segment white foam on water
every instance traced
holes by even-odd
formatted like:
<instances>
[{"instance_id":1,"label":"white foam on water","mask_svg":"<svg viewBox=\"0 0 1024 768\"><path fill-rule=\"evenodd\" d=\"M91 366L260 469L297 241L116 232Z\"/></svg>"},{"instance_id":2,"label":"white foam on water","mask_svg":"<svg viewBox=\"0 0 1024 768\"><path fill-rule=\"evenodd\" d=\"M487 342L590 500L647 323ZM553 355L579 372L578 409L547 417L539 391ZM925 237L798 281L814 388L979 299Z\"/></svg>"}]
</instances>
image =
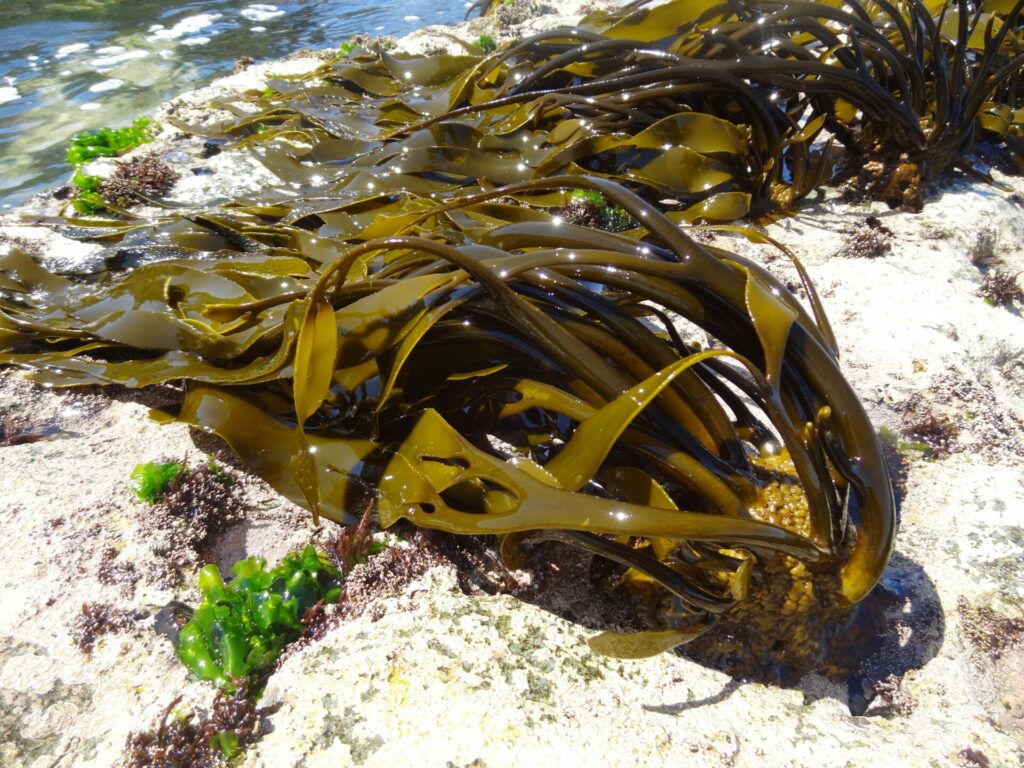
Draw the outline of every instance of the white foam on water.
<instances>
[{"instance_id":1,"label":"white foam on water","mask_svg":"<svg viewBox=\"0 0 1024 768\"><path fill-rule=\"evenodd\" d=\"M72 43L60 47L55 54L55 58L61 59L73 54L84 50L90 47L88 43Z\"/></svg>"},{"instance_id":2,"label":"white foam on water","mask_svg":"<svg viewBox=\"0 0 1024 768\"><path fill-rule=\"evenodd\" d=\"M91 111L97 110L101 108L101 104L97 102L88 102L80 105L80 110Z\"/></svg>"},{"instance_id":3,"label":"white foam on water","mask_svg":"<svg viewBox=\"0 0 1024 768\"><path fill-rule=\"evenodd\" d=\"M163 28L155 30L146 40L152 42L163 40L175 40L200 31L209 26L215 21L223 16L221 12L199 14L182 19L169 29Z\"/></svg>"},{"instance_id":4,"label":"white foam on water","mask_svg":"<svg viewBox=\"0 0 1024 768\"><path fill-rule=\"evenodd\" d=\"M422 19L417 15L407 15L403 17L403 21L408 22L414 22Z\"/></svg>"},{"instance_id":5,"label":"white foam on water","mask_svg":"<svg viewBox=\"0 0 1024 768\"><path fill-rule=\"evenodd\" d=\"M202 45L208 43L212 39L208 36L198 36L182 39L180 42L181 45L192 46Z\"/></svg>"},{"instance_id":6,"label":"white foam on water","mask_svg":"<svg viewBox=\"0 0 1024 768\"><path fill-rule=\"evenodd\" d=\"M91 65L96 68L109 67L131 60L148 56L148 52L140 49L126 50L122 47L118 46L112 46L105 49L100 49L97 53L109 50L109 54L101 56L90 61Z\"/></svg>"},{"instance_id":7,"label":"white foam on water","mask_svg":"<svg viewBox=\"0 0 1024 768\"><path fill-rule=\"evenodd\" d=\"M250 31L259 32L266 31L266 27L262 26L254 26L250 28Z\"/></svg>"},{"instance_id":8,"label":"white foam on water","mask_svg":"<svg viewBox=\"0 0 1024 768\"><path fill-rule=\"evenodd\" d=\"M92 85L87 89L91 92L98 93L116 89L125 84L124 81L117 78L112 78Z\"/></svg>"},{"instance_id":9,"label":"white foam on water","mask_svg":"<svg viewBox=\"0 0 1024 768\"><path fill-rule=\"evenodd\" d=\"M283 15L285 11L280 9L274 5L257 3L249 6L241 11L240 15L252 21L263 21Z\"/></svg>"},{"instance_id":10,"label":"white foam on water","mask_svg":"<svg viewBox=\"0 0 1024 768\"><path fill-rule=\"evenodd\" d=\"M21 97L19 92L14 86L4 86L0 88L0 104L3 104Z\"/></svg>"}]
</instances>

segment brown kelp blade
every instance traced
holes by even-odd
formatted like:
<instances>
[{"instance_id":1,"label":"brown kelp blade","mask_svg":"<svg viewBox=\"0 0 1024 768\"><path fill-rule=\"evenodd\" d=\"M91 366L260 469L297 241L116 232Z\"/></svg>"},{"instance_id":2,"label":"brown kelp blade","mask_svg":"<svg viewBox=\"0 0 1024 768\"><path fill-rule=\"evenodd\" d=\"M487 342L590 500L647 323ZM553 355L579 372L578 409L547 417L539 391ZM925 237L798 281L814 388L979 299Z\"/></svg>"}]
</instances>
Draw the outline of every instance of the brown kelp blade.
<instances>
[{"instance_id":1,"label":"brown kelp blade","mask_svg":"<svg viewBox=\"0 0 1024 768\"><path fill-rule=\"evenodd\" d=\"M892 545L892 500L873 430L835 363L831 337L769 273L738 257L699 246L645 199L604 178L571 175L523 183L430 204L415 197L366 197L330 208L351 211L345 231L331 234L327 207L319 207L315 239L302 229L281 228L275 248L257 256L235 237L237 252L188 249L207 240L179 232L182 255L98 283L58 278L19 254L0 261L5 298L1 316L23 348L0 359L35 368L50 383L117 382L138 386L177 378L190 384L177 418L223 436L254 469L285 495L334 520L370 499L385 526L400 518L446 531L557 538L621 564L674 598L691 618L673 630L680 641L744 598L761 563L786 556L840 573L842 596L854 603L876 582ZM766 435L783 444L809 504L808 519L796 529L752 515L766 492L758 467ZM566 224L540 210L495 201L545 199L564 190L594 193L641 223L630 235L603 233ZM259 233L249 218L197 217L192 227ZM669 334L643 322L652 310L680 318ZM686 339L696 329L726 349L706 350ZM638 644L649 650L670 643L661 635Z\"/></svg>"},{"instance_id":2,"label":"brown kelp blade","mask_svg":"<svg viewBox=\"0 0 1024 768\"><path fill-rule=\"evenodd\" d=\"M859 181L895 204L919 206L919 190L898 201L885 187L898 157L925 181L968 153L978 135L978 118L1024 108L1019 75L1024 65L1020 2L992 2L973 10L965 0L957 3L820 3L767 0L721 3L675 0L657 5L635 3L614 12L592 14L578 27L546 31L512 43L490 55L416 56L363 47L307 76L274 80L271 94L247 98L257 104L220 103L241 115L207 130L212 137L236 136L289 185L346 199L371 189L425 193L504 184L561 173L585 172L616 180L651 198L672 196L676 213L688 212L686 219L724 220L789 208L813 189L830 170L818 138L825 129L851 154L880 160L882 172ZM1017 150L1020 122L984 117L981 125Z\"/></svg>"}]
</instances>

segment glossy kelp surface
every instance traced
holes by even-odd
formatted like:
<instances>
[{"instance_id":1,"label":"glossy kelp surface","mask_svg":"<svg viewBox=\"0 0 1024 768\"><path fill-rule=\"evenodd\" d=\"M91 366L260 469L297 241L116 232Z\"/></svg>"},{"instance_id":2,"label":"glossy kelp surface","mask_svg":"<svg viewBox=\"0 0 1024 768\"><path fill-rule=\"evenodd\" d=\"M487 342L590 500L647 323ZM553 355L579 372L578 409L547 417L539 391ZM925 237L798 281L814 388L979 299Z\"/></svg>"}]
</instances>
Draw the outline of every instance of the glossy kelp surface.
<instances>
[{"instance_id":1,"label":"glossy kelp surface","mask_svg":"<svg viewBox=\"0 0 1024 768\"><path fill-rule=\"evenodd\" d=\"M683 220L727 220L788 209L830 174L840 145L855 172L851 181L862 192L906 209L919 209L927 183L950 165L962 161L984 130L1021 155L1024 99L1021 89L1021 4L993 0L982 4L921 2L731 2L677 0L653 6L634 2L613 13L594 12L575 27L541 32L481 57L478 45L453 39L451 55L411 56L360 46L309 76L273 80L266 91L217 103L240 116L203 127L177 124L217 140L239 139L295 189L347 194L368 188L436 194L447 190L487 188L564 173L586 173L620 181Z\"/></svg>"},{"instance_id":2,"label":"glossy kelp surface","mask_svg":"<svg viewBox=\"0 0 1024 768\"><path fill-rule=\"evenodd\" d=\"M55 275L16 250L0 258L1 362L29 367L37 380L54 385L118 383L139 387L177 379L188 384L181 408L169 416L223 436L252 468L288 497L333 520L372 502L383 527L401 519L451 532L500 535L504 556L512 564L539 541L561 540L623 565L623 579L652 605L653 635L603 635L594 642L604 652L628 657L653 653L701 634L720 617L755 601L767 573L792 572L812 596L802 604L840 613L869 592L888 561L894 530L892 494L874 431L836 364L834 341L809 280L805 283L811 314L763 268L737 255L698 244L643 198L602 177L568 175L433 201L411 193L237 204L215 213L168 218L137 231L99 231L109 239L147 238L134 248L137 266L92 277ZM579 192L598 194L641 226L620 234L575 226L542 210Z\"/></svg>"},{"instance_id":3,"label":"glossy kelp surface","mask_svg":"<svg viewBox=\"0 0 1024 768\"><path fill-rule=\"evenodd\" d=\"M679 0L592 14L578 27L546 31L483 55L478 45L453 39L449 55L411 56L361 44L309 76L272 79L267 89L218 101L231 117L182 128L251 152L282 180L262 195L202 211L168 205L163 216L50 220L66 232L110 245L106 268L91 275L57 275L16 249L0 259L0 362L24 365L49 384L121 383L135 388L178 379L187 382L181 407L164 415L219 434L278 491L335 521L370 504L384 527L402 519L457 534L495 534L510 565L558 540L619 564L618 580L641 598L651 632L594 638L595 648L619 656L641 656L695 639L716 624L755 626L764 647L790 643L813 665L817 633L868 593L887 564L894 532L892 492L874 433L836 363L835 344L812 285L805 279L806 308L757 263L692 241L678 224L783 213L829 174L838 148L862 192L916 210L931 178L966 155L983 132L1022 155L1021 4L1011 3L708 2ZM751 228L734 231L769 242Z\"/></svg>"}]
</instances>

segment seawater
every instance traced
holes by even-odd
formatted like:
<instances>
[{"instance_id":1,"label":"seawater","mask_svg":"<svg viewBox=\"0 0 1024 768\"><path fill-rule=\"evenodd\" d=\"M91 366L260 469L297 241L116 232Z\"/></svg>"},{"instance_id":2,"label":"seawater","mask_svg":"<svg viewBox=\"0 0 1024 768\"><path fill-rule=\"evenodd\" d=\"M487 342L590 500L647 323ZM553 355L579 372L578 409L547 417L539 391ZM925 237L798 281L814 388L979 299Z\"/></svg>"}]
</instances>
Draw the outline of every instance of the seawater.
<instances>
[{"instance_id":1,"label":"seawater","mask_svg":"<svg viewBox=\"0 0 1024 768\"><path fill-rule=\"evenodd\" d=\"M465 14L466 0L312 0L258 3L235 0L199 0L181 3L147 0L0 0L0 206L7 208L22 202L34 193L62 183L71 171L64 158L68 138L78 130L124 125L141 115L149 115L160 102L231 72L234 60L245 55L261 60L283 57L299 49L337 47L355 34L404 35L426 25L456 23Z\"/></svg>"}]
</instances>

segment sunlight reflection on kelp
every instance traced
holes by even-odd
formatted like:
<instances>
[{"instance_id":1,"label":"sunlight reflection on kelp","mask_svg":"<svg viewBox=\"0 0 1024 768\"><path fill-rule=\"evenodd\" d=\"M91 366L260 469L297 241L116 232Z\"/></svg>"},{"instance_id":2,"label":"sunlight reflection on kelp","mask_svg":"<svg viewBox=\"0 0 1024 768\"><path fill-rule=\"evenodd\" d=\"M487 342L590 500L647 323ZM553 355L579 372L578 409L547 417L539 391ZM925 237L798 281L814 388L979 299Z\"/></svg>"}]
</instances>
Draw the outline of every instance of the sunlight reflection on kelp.
<instances>
[{"instance_id":1,"label":"sunlight reflection on kelp","mask_svg":"<svg viewBox=\"0 0 1024 768\"><path fill-rule=\"evenodd\" d=\"M405 56L364 45L308 77L271 79L268 90L218 102L237 116L184 130L247 148L283 181L258 200L236 200L215 211L174 211L155 219L61 221L74 232L110 243L134 238L135 263L92 276L55 275L16 249L0 259L0 362L31 367L37 380L54 385L121 383L135 388L183 379L185 398L172 417L223 436L258 475L315 513L336 520L372 501L383 527L400 519L459 534L496 534L511 566L539 542L557 540L621 564L620 582L642 597L652 630L630 636L607 631L592 642L601 652L632 658L690 642L729 615L780 635L794 666L816 664L821 648L807 627L842 619L876 584L890 556L894 533L893 497L875 432L837 365L835 341L810 281L802 277L810 312L763 268L746 258L692 241L678 224L782 214L831 172L836 153L820 138L826 130L851 156L876 158L861 186L893 205L915 208L929 178L970 150L980 126L1019 149L1019 4L937 12L915 2L903 13L888 5L674 2L648 9L636 4L506 46L490 55ZM616 234L577 225L556 215L581 190L619 209L634 228ZM735 233L770 243L752 227L732 227Z\"/></svg>"}]
</instances>

